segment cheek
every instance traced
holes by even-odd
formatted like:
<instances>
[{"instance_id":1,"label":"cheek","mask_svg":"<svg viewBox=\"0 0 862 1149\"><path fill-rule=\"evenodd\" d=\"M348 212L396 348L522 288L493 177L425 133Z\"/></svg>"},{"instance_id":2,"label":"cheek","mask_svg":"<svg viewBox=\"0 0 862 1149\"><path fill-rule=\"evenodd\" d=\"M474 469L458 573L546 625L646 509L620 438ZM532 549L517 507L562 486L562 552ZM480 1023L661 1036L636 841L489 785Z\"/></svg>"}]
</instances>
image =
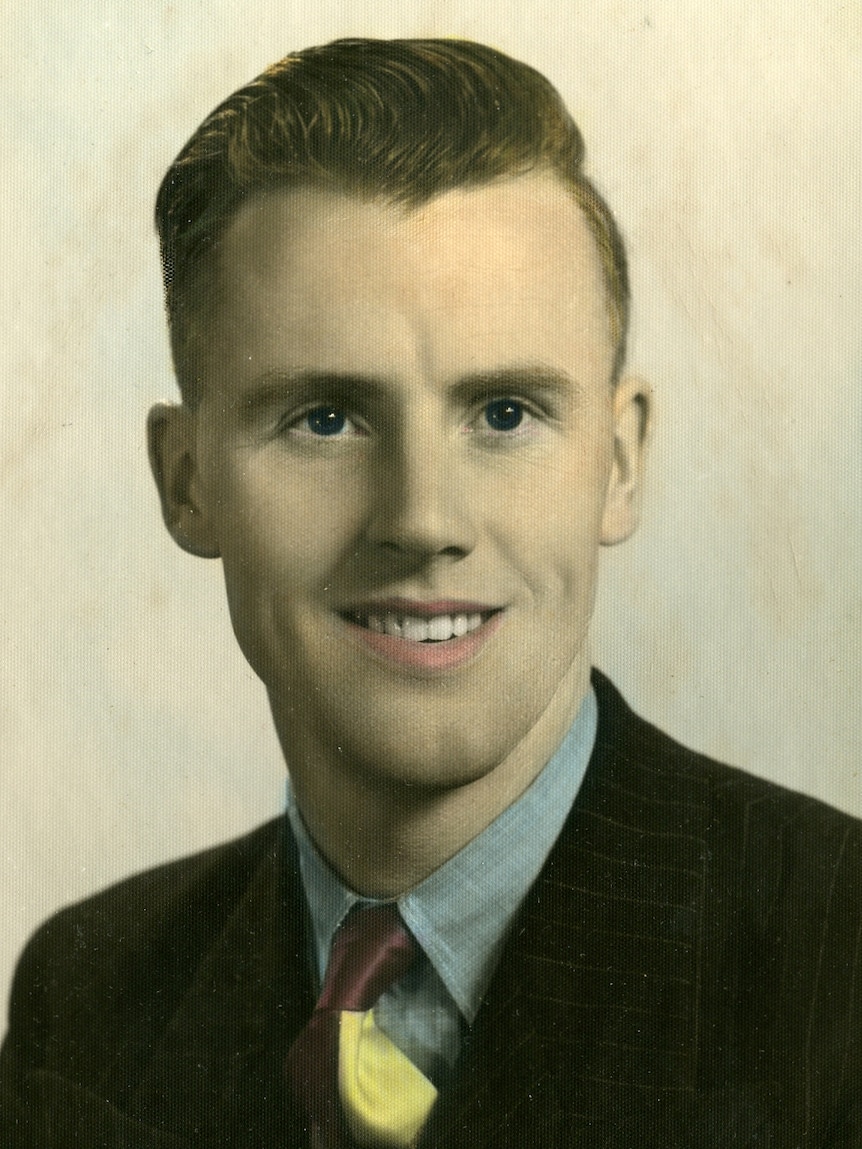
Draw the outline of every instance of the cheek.
<instances>
[{"instance_id":1,"label":"cheek","mask_svg":"<svg viewBox=\"0 0 862 1149\"><path fill-rule=\"evenodd\" d=\"M250 581L254 576L264 583L275 577L291 582L325 574L353 539L362 516L361 484L308 468L280 466L252 460L246 466L224 474L217 493L221 548L225 563L239 568Z\"/></svg>"},{"instance_id":2,"label":"cheek","mask_svg":"<svg viewBox=\"0 0 862 1149\"><path fill-rule=\"evenodd\" d=\"M597 452L589 442L585 447L571 447L529 474L521 474L519 482L493 501L493 530L512 558L532 574L531 581L564 582L567 587L585 571L595 566L609 470L607 452Z\"/></svg>"},{"instance_id":3,"label":"cheek","mask_svg":"<svg viewBox=\"0 0 862 1149\"><path fill-rule=\"evenodd\" d=\"M562 514L547 506L540 509L538 514L521 518L513 507L508 523L495 531L494 547L503 567L514 574L516 582L526 593L526 597L516 596L527 607L558 619L551 624L557 627L560 609L569 612L575 607L577 613L591 601L597 561L598 548L594 529L585 529L577 508L570 503Z\"/></svg>"}]
</instances>

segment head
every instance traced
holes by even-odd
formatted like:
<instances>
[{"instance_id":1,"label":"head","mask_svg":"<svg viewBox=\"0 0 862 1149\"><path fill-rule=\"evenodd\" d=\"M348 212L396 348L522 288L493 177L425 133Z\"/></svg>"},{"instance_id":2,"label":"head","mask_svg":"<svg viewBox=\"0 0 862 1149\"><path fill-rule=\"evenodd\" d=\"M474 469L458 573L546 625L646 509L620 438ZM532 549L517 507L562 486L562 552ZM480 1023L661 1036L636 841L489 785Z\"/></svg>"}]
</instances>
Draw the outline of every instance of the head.
<instances>
[{"instance_id":1,"label":"head","mask_svg":"<svg viewBox=\"0 0 862 1149\"><path fill-rule=\"evenodd\" d=\"M448 191L483 186L529 174L545 173L559 181L579 207L591 231L604 276L609 320L615 345L614 379L624 363L629 304L625 251L612 214L583 171L584 147L581 135L553 86L536 70L481 44L454 40L344 40L289 55L223 102L201 125L166 174L157 198L156 223L160 238L166 300L176 372L185 403L196 404L202 384L196 352L207 343L216 287L213 273L225 231L241 206L258 194L280 189L319 189L416 208Z\"/></svg>"},{"instance_id":2,"label":"head","mask_svg":"<svg viewBox=\"0 0 862 1149\"><path fill-rule=\"evenodd\" d=\"M627 538L637 519L647 399L643 385L621 374L628 304L624 254L611 215L581 172L582 140L552 87L533 70L478 45L444 41L342 42L287 58L213 112L168 173L157 203L170 319L183 404L156 408L150 419L151 455L169 529L187 551L222 559L233 625L243 651L264 682L304 809L348 799L360 785L411 798L487 783L483 822L519 794L562 736L588 686L588 642L599 546Z\"/></svg>"}]
</instances>

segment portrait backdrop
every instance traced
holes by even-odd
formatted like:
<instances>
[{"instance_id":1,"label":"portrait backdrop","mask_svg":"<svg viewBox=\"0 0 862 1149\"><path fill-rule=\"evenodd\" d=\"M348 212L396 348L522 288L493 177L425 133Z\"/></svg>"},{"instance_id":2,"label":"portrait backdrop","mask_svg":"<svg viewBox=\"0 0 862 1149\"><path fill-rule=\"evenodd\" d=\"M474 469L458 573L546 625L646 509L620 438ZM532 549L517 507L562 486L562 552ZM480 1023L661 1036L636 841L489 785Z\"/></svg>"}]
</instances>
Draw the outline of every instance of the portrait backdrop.
<instances>
[{"instance_id":1,"label":"portrait backdrop","mask_svg":"<svg viewBox=\"0 0 862 1149\"><path fill-rule=\"evenodd\" d=\"M595 661L615 679L636 709L691 746L862 815L860 688L862 684L862 228L862 7L857 0L725 0L715 7L698 0L500 0L496 3L227 0L81 0L69 5L35 0L4 5L0 74L2 115L0 526L0 781L2 786L0 982L4 997L16 954L35 925L54 909L129 873L229 837L282 808L284 768L263 691L233 641L218 565L182 554L163 529L145 452L144 421L151 404L174 395L151 210L161 175L196 126L221 99L288 51L341 36L457 36L483 40L538 67L558 87L585 135L589 171L614 210L629 249L634 305L629 364L655 385L655 423L643 524L632 542L605 554L594 635Z\"/></svg>"}]
</instances>

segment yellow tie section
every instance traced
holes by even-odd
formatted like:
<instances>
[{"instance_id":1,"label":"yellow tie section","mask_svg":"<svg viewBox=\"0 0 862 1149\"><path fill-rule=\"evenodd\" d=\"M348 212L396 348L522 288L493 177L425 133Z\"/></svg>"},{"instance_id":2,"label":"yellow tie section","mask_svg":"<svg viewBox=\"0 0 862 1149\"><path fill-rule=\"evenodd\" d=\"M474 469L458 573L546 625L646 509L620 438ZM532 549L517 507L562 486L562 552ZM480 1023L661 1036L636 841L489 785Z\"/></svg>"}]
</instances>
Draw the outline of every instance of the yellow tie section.
<instances>
[{"instance_id":1,"label":"yellow tie section","mask_svg":"<svg viewBox=\"0 0 862 1149\"><path fill-rule=\"evenodd\" d=\"M410 1147L415 1143L437 1096L436 1088L392 1041L375 1025L372 1009L365 1012L342 1011L340 1015L338 1083L340 1095L351 1135L361 1146Z\"/></svg>"}]
</instances>

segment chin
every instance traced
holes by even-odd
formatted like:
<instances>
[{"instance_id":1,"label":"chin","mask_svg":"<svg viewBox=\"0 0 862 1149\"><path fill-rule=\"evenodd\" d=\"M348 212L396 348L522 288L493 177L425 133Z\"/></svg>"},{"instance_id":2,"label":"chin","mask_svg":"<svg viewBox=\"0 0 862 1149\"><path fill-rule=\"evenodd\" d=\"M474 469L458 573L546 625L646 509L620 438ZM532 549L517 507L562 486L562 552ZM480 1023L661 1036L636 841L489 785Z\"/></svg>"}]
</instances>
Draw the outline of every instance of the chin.
<instances>
[{"instance_id":1,"label":"chin","mask_svg":"<svg viewBox=\"0 0 862 1149\"><path fill-rule=\"evenodd\" d=\"M381 768L379 759L368 763L366 776L371 783L389 791L394 795L400 792L406 797L435 797L475 783L492 773L500 764L501 760L486 757L479 761L460 758L454 763L451 758L435 756L419 758L402 758L390 759L387 767Z\"/></svg>"},{"instance_id":2,"label":"chin","mask_svg":"<svg viewBox=\"0 0 862 1149\"><path fill-rule=\"evenodd\" d=\"M463 721L450 720L447 724L417 716L411 721L392 727L366 719L363 725L367 734L351 732L351 736L340 743L342 755L352 761L354 769L374 785L400 788L415 793L437 794L470 785L494 772L529 731L532 725L526 716L519 723L506 722L474 724L467 732L462 729Z\"/></svg>"}]
</instances>

